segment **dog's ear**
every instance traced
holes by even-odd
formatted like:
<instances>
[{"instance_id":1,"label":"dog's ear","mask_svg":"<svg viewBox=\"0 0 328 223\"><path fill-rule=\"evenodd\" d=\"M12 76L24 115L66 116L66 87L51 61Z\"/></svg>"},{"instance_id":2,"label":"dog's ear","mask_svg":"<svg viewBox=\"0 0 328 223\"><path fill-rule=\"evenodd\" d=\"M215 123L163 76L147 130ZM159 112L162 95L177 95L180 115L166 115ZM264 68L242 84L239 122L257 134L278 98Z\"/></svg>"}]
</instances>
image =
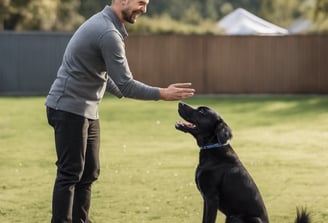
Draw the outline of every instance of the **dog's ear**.
<instances>
[{"instance_id":1,"label":"dog's ear","mask_svg":"<svg viewBox=\"0 0 328 223\"><path fill-rule=\"evenodd\" d=\"M224 121L220 120L216 128L215 132L219 143L221 144L225 144L229 140L232 138L232 133L230 128Z\"/></svg>"}]
</instances>

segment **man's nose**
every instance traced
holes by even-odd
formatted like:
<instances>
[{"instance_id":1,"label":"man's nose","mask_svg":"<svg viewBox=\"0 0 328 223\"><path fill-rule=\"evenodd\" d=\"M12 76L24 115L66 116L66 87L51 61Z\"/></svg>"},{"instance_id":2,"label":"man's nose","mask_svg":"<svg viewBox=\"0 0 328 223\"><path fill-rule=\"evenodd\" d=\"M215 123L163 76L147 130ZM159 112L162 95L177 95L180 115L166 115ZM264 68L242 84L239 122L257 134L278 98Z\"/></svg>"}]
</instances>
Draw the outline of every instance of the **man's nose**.
<instances>
[{"instance_id":1,"label":"man's nose","mask_svg":"<svg viewBox=\"0 0 328 223\"><path fill-rule=\"evenodd\" d=\"M141 13L146 13L147 11L147 6L141 6L141 9L139 9L143 12Z\"/></svg>"}]
</instances>

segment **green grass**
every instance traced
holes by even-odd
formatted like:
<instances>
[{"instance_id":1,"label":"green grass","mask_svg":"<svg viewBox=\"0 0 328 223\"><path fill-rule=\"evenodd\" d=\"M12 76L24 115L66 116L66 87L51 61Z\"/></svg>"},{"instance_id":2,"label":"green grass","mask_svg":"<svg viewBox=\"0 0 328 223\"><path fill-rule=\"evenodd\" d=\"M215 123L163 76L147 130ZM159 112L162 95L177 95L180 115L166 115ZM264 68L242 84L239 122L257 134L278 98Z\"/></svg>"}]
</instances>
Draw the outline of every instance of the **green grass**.
<instances>
[{"instance_id":1,"label":"green grass","mask_svg":"<svg viewBox=\"0 0 328 223\"><path fill-rule=\"evenodd\" d=\"M177 102L149 102L126 99L120 100L106 96L100 107L101 121L101 177L94 185L91 211L90 215L94 223L200 223L202 214L202 200L194 182L194 173L198 160L198 149L193 138L174 129L174 122L180 119L177 113ZM217 110L231 126L234 136L232 145L258 185L267 207L271 222L275 223L292 222L295 216L296 206L306 206L312 213L313 222L318 223L328 222L328 132L328 97L323 96L293 97L230 97L198 97L185 101L193 106L207 105ZM0 103L0 223L39 223L50 222L52 189L55 173L55 155L52 129L48 126L45 115L44 98L40 97L14 98L2 97ZM224 222L223 217L220 213L217 222Z\"/></svg>"}]
</instances>

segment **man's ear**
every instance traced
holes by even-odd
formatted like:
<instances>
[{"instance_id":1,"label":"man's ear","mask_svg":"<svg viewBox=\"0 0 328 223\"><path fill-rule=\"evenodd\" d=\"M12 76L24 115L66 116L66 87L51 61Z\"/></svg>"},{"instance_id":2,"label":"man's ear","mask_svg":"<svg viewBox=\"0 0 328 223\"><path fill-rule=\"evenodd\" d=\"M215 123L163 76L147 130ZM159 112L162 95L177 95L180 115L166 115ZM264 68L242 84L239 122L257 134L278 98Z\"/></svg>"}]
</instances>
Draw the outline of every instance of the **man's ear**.
<instances>
[{"instance_id":1,"label":"man's ear","mask_svg":"<svg viewBox=\"0 0 328 223\"><path fill-rule=\"evenodd\" d=\"M232 133L230 128L226 123L221 120L218 124L215 131L218 141L221 144L225 144L226 142L232 138Z\"/></svg>"},{"instance_id":2,"label":"man's ear","mask_svg":"<svg viewBox=\"0 0 328 223\"><path fill-rule=\"evenodd\" d=\"M112 0L111 6L114 7L112 6L117 7L123 7L127 4L127 0Z\"/></svg>"},{"instance_id":3,"label":"man's ear","mask_svg":"<svg viewBox=\"0 0 328 223\"><path fill-rule=\"evenodd\" d=\"M121 6L126 6L128 1L129 0L115 0L118 1Z\"/></svg>"}]
</instances>

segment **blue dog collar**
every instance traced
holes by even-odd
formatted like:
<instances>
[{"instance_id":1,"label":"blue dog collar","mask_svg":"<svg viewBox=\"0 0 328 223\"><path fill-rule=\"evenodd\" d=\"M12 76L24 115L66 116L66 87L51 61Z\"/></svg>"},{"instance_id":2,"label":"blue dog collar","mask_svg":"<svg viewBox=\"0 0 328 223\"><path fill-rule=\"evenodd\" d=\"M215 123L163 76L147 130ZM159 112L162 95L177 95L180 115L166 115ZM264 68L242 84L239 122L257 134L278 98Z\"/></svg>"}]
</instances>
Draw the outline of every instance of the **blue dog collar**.
<instances>
[{"instance_id":1,"label":"blue dog collar","mask_svg":"<svg viewBox=\"0 0 328 223\"><path fill-rule=\"evenodd\" d=\"M204 146L200 146L201 151L202 150L213 149L220 148L228 144L228 143L223 144L217 143L213 144L212 144Z\"/></svg>"}]
</instances>

